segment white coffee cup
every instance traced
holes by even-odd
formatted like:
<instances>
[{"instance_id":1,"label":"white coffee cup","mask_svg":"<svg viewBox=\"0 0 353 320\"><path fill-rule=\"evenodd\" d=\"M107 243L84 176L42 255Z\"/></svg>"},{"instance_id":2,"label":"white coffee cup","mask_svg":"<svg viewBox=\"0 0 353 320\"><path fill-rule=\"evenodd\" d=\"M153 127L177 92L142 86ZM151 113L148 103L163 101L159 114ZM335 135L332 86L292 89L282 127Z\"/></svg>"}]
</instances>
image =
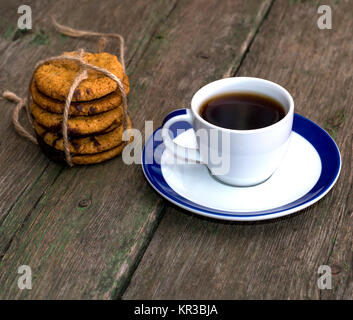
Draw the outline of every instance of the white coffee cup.
<instances>
[{"instance_id":1,"label":"white coffee cup","mask_svg":"<svg viewBox=\"0 0 353 320\"><path fill-rule=\"evenodd\" d=\"M215 177L225 183L237 186L252 186L266 181L278 167L287 149L292 129L294 110L294 102L292 96L282 86L267 80L249 77L234 77L215 81L204 86L195 93L191 102L191 108L184 114L173 117L166 121L162 129L162 137L165 147L177 157L187 161L204 163ZM269 126L257 129L245 130L236 130L223 128L209 123L200 116L199 109L210 98L224 94L237 92L245 92L261 94L272 98L279 102L285 109L285 116L279 121ZM170 132L171 125L179 121L186 121L191 124L196 133L198 149L187 148L177 145L172 139ZM220 157L224 163L219 164Z\"/></svg>"}]
</instances>

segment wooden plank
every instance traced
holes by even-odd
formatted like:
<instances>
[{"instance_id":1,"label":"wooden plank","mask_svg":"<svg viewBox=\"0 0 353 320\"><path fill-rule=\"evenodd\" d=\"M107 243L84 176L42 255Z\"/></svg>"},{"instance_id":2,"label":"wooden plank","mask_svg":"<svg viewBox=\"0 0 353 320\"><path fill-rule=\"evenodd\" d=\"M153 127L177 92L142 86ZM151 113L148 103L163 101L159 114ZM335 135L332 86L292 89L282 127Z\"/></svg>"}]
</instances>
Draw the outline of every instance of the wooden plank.
<instances>
[{"instance_id":1,"label":"wooden plank","mask_svg":"<svg viewBox=\"0 0 353 320\"><path fill-rule=\"evenodd\" d=\"M0 132L1 136L0 147L0 159L1 163L0 170L0 199L0 260L10 244L13 236L21 225L30 209L51 184L62 168L48 161L36 147L16 134L13 128L11 120L14 105L1 98L0 102L2 113L0 120ZM17 1L9 2L1 1L2 15L0 21L0 53L2 58L0 62L0 82L1 94L4 89L14 90L20 96L25 94L27 84L30 71L36 62L46 50L47 46L29 45L30 39L34 39L34 32L16 41L12 41L15 31L18 17L17 8L21 3ZM26 213L19 214L11 219L11 223L3 224L13 207L15 202L31 189L34 191L28 195ZM38 1L32 4L33 12L44 12L38 10Z\"/></svg>"},{"instance_id":2,"label":"wooden plank","mask_svg":"<svg viewBox=\"0 0 353 320\"><path fill-rule=\"evenodd\" d=\"M91 12L97 12L97 6L93 3L87 4L80 9L79 13L80 23L73 24L69 17L69 13L73 12L76 5L69 1L53 2L51 7L43 6L39 1L29 2L33 15L33 31L13 42L18 16L17 9L21 1L14 2L3 1L1 7L4 14L0 21L0 50L2 58L0 64L2 71L0 75L0 86L2 90L11 89L21 96L25 95L26 88L29 76L36 62L44 57L55 55L63 51L85 46L94 50L96 46L96 41L79 40L63 37L54 31L48 18L50 14L55 14L61 23L66 23L79 28L95 28L107 32L117 28L116 21L107 20L106 24L99 20L92 24L89 17ZM11 240L13 235L21 225L29 210L45 192L62 170L62 166L53 163L47 160L37 147L15 134L11 124L12 109L14 105L3 99L0 101L3 112L0 129L2 139L0 143L1 147L0 190L0 222L6 218L14 203L31 189L31 198L26 198L25 213L13 215L7 224L3 224L0 234L0 257L2 257ZM134 23L132 19L124 23L119 29L129 35L126 39L129 49L127 53L127 64L130 64L134 57L138 60L139 55L143 52L151 37L158 25L172 10L174 3L165 4L156 2L151 6L150 11L146 10L142 0L131 10L128 5L118 4L112 1L100 9L104 16L107 9L118 20L129 12L132 18L139 17L140 23ZM34 41L42 28L49 42ZM117 50L116 43L109 42L107 49L112 51ZM26 122L24 116L21 121ZM23 87L17 84L24 83ZM17 158L21 161L12 161Z\"/></svg>"},{"instance_id":3,"label":"wooden plank","mask_svg":"<svg viewBox=\"0 0 353 320\"><path fill-rule=\"evenodd\" d=\"M123 297L125 299L287 299L353 298L352 281L352 185L353 181L352 162L353 84L351 70L353 58L353 22L349 13L353 11L353 3L346 1L328 1L332 8L333 30L319 30L316 23L318 3L306 1L276 1L256 38L237 75L263 77L283 85L293 94L297 112L311 119L328 130L336 139L342 154L343 164L340 178L334 188L325 198L306 210L290 217L256 223L224 223L201 218L173 206L169 206ZM334 290L319 290L317 285L319 265L332 266Z\"/></svg>"},{"instance_id":4,"label":"wooden plank","mask_svg":"<svg viewBox=\"0 0 353 320\"><path fill-rule=\"evenodd\" d=\"M55 32L49 20L49 15L53 13L60 22L77 28L107 32L121 32L125 37L127 48L127 64L132 65L144 51L159 24L172 12L176 1L155 1L147 8L143 0L135 3L133 7L127 2L105 1L104 5L90 1L57 1L45 5L37 1L26 3L31 5L34 20L32 33L12 41L15 27L18 19L17 9L22 1L2 1L1 6L4 16L1 20L0 34L1 70L0 79L1 89L11 89L20 95L24 95L31 71L38 60L80 47L84 47L92 50L96 50L96 40L73 39L61 36ZM56 180L63 171L67 187L76 174L83 176L86 168L69 170L48 160L36 147L16 134L11 123L11 116L13 105L6 101L0 101L3 112L0 120L1 146L0 160L2 165L0 169L1 184L0 195L0 247L1 277L0 294L16 296L5 288L16 285L16 280L8 275L16 276L17 267L25 262L23 255L29 244L38 246L45 231L37 238L29 234L27 239L21 238L21 233L36 220L34 213L43 210L49 210L52 205L55 216L60 214L53 204L51 198L57 191ZM100 172L104 170L108 173L114 166L121 167L121 163L111 162L110 167L98 166L87 169L87 177L81 180L83 186L85 179L104 180L104 175L99 179ZM84 211L77 209L79 201L91 195L92 190L100 188L92 183L91 188L76 194L77 200L70 209L75 216L74 209ZM145 209L150 214L158 213L160 208L153 209L159 200L152 194L144 201ZM55 253L65 249L66 233L60 233L62 242L58 244L46 243ZM132 224L131 237L137 235L140 228L144 226L144 220L136 219L136 223ZM22 253L18 256L19 261L12 257L11 250L19 250L20 239L29 243L21 245ZM101 202L98 194L89 210L93 214ZM117 52L117 44L109 41L107 51ZM112 182L117 183L120 172L105 183L110 187ZM128 240L122 240L127 251L132 246ZM68 232L71 226L63 225L61 232ZM41 39L38 35L41 29L45 32ZM58 203L66 202L58 197ZM45 249L46 255L51 251ZM132 19L125 19L128 15ZM18 288L16 294L20 295ZM60 183L64 183L61 177ZM96 14L97 18L92 19Z\"/></svg>"},{"instance_id":5,"label":"wooden plank","mask_svg":"<svg viewBox=\"0 0 353 320\"><path fill-rule=\"evenodd\" d=\"M0 298L113 298L121 295L132 272L150 238L164 204L145 181L139 165L127 166L119 159L98 166L62 170L35 205L8 247L3 258L0 279ZM52 10L58 12L60 22L87 29L116 26L116 21L126 21L120 32L128 39L127 47L134 57L128 68L132 86L129 105L135 128L143 129L145 120L154 120L158 126L163 117L176 106L188 101L192 92L209 80L221 77L228 69L230 61L240 60L258 24L272 1L225 1L221 3L204 1L182 1L162 6L158 13L153 6L147 9L141 0L140 14L130 15L128 2L119 5L117 16L111 19L112 5L105 2L100 11L92 4L81 13L72 14L69 9L63 11L58 4ZM32 290L18 290L16 268L22 264L31 266L34 277ZM2 228L6 229L12 219L26 211L28 191L9 212ZM138 42L146 45L135 53L130 44L134 42L134 32L143 34ZM157 23L154 28L149 28L146 10ZM101 13L101 18L92 26L92 14ZM85 198L90 205L81 209L78 204ZM222 50L222 64L216 53ZM217 38L211 40L208 34L217 34ZM85 45L80 40L74 47ZM73 16L78 23L73 24Z\"/></svg>"}]
</instances>

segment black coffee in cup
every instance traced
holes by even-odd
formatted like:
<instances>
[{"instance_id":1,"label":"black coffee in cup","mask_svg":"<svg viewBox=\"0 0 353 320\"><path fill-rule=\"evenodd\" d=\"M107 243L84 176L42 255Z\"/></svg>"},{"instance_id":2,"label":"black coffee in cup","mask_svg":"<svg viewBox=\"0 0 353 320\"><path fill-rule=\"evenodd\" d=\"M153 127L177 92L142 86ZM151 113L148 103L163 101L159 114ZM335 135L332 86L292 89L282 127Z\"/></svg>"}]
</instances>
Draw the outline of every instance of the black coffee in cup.
<instances>
[{"instance_id":1,"label":"black coffee in cup","mask_svg":"<svg viewBox=\"0 0 353 320\"><path fill-rule=\"evenodd\" d=\"M239 130L246 130L257 129L269 126L281 120L286 114L285 108L276 100L268 96L250 92L235 92L213 97L202 104L199 110L199 114L203 119L212 124L223 128Z\"/></svg>"}]
</instances>

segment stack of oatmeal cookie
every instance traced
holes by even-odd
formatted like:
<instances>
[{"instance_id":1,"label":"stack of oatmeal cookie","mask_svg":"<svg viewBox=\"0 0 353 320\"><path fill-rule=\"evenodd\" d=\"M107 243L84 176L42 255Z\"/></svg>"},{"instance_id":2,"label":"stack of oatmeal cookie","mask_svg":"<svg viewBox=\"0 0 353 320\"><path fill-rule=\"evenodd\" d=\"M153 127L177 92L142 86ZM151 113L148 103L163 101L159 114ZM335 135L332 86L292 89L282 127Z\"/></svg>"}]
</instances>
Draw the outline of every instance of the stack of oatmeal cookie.
<instances>
[{"instance_id":1,"label":"stack of oatmeal cookie","mask_svg":"<svg viewBox=\"0 0 353 320\"><path fill-rule=\"evenodd\" d=\"M110 159L121 153L124 145L122 135L124 130L123 123L123 112L122 97L116 82L103 74L89 69L87 79L83 80L74 92L69 111L68 128L69 146L73 164L94 164ZM31 85L31 90L33 101L30 107L34 122L34 126L39 144L44 152L52 159L58 161L65 161L62 133L62 123L65 101L74 79L80 71L80 67L75 61L61 60L54 60L39 67L34 74L34 79ZM116 75L122 82L127 95L129 91L129 80L116 56L108 53L98 53L94 54L85 52L82 56L85 62L105 69ZM66 52L65 55L77 55L77 52ZM128 128L131 128L131 119L127 117Z\"/></svg>"}]
</instances>

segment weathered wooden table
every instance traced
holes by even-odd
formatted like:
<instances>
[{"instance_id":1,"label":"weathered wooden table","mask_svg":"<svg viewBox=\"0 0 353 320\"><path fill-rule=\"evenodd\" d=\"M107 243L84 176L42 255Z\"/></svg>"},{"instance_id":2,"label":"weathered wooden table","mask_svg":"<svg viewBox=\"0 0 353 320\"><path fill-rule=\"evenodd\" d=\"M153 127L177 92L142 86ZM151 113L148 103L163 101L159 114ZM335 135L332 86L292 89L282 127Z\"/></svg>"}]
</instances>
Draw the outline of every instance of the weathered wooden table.
<instances>
[{"instance_id":1,"label":"weathered wooden table","mask_svg":"<svg viewBox=\"0 0 353 320\"><path fill-rule=\"evenodd\" d=\"M33 29L31 33L14 33L19 15L16 8L23 2L0 0L0 88L13 90L23 97L32 70L38 60L80 47L96 50L96 41L64 37L56 33L48 17L53 13L59 22L79 29L121 33L126 39L127 68L132 88L129 97L129 108L136 128L144 130L145 120L153 120L156 127L168 112L182 105L187 106L194 92L204 84L223 77L238 75L262 77L282 84L292 93L296 104L296 111L321 125L335 138L342 154L343 164L340 178L334 188L325 198L306 210L289 217L260 223L225 223L201 218L180 209L163 200L148 184L139 165L125 165L120 158L95 166L68 168L49 161L38 148L16 134L11 123L13 104L0 99L0 187L0 298L45 299L225 299L251 298L308 299L353 298L352 241L353 203L352 199L353 93L353 2L346 0L326 1L332 8L332 30L322 30L317 27L319 1L225 0L83 1L32 1ZM317 285L319 266L324 264L332 267L332 290L320 290ZM29 265L32 270L32 290L19 290L17 283L20 265ZM110 40L106 51L118 52L117 44Z\"/></svg>"}]
</instances>

